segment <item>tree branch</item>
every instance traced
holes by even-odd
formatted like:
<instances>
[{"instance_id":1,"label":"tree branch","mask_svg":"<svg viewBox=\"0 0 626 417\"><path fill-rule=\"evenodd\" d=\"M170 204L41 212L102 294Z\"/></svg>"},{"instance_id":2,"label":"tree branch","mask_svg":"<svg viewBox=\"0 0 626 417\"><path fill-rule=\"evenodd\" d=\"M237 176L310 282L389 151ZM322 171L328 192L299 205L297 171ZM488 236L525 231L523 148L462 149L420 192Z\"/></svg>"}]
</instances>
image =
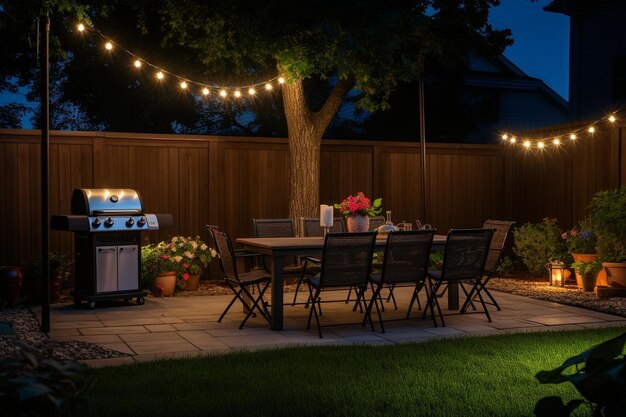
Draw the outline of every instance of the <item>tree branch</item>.
<instances>
[{"instance_id":1,"label":"tree branch","mask_svg":"<svg viewBox=\"0 0 626 417\"><path fill-rule=\"evenodd\" d=\"M354 86L355 80L354 76L350 76L346 79L340 80L335 86L324 104L320 110L312 114L313 119L315 124L322 132L325 131L344 100L350 89Z\"/></svg>"}]
</instances>

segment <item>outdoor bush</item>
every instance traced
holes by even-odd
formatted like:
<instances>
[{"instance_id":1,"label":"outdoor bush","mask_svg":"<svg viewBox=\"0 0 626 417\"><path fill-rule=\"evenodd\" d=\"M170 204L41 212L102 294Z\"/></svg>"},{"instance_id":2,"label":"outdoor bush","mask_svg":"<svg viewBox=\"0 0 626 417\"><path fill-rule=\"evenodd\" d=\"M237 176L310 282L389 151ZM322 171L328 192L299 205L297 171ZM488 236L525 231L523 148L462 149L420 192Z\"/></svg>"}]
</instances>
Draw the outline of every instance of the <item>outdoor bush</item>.
<instances>
[{"instance_id":1,"label":"outdoor bush","mask_svg":"<svg viewBox=\"0 0 626 417\"><path fill-rule=\"evenodd\" d=\"M513 269L513 262L508 256L504 256L496 269L496 274L500 276L505 276L509 274Z\"/></svg>"},{"instance_id":2,"label":"outdoor bush","mask_svg":"<svg viewBox=\"0 0 626 417\"><path fill-rule=\"evenodd\" d=\"M537 224L527 223L519 227L514 230L514 251L516 255L520 257L530 272L534 274L541 274L546 272L546 264L552 260L570 261L570 256L567 251L564 240L561 237L563 231L559 228L557 219L553 218L544 218L542 222Z\"/></svg>"},{"instance_id":3,"label":"outdoor bush","mask_svg":"<svg viewBox=\"0 0 626 417\"><path fill-rule=\"evenodd\" d=\"M63 362L50 359L40 359L28 345L21 345L22 358L18 359L7 357L0 361L0 416L18 416L41 417L61 416L64 407L69 400L78 398L88 386L88 381L85 377L86 367L76 362Z\"/></svg>"},{"instance_id":4,"label":"outdoor bush","mask_svg":"<svg viewBox=\"0 0 626 417\"><path fill-rule=\"evenodd\" d=\"M626 185L619 189L603 191L596 193L588 208L590 212L591 220L598 236L597 249L601 256L603 261L608 262L622 262L626 261Z\"/></svg>"}]
</instances>

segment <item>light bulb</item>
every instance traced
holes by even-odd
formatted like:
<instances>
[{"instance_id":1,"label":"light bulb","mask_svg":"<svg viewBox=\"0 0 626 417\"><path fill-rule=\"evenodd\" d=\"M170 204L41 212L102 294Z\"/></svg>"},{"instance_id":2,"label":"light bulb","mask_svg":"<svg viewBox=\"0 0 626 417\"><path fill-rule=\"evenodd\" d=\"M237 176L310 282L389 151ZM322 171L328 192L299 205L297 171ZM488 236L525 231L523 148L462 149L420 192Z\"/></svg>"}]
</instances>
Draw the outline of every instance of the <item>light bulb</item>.
<instances>
[{"instance_id":1,"label":"light bulb","mask_svg":"<svg viewBox=\"0 0 626 417\"><path fill-rule=\"evenodd\" d=\"M241 91L237 90L233 93L235 97L240 98L241 96Z\"/></svg>"},{"instance_id":2,"label":"light bulb","mask_svg":"<svg viewBox=\"0 0 626 417\"><path fill-rule=\"evenodd\" d=\"M529 148L530 148L531 144L531 142L527 140L524 143L524 147Z\"/></svg>"},{"instance_id":3,"label":"light bulb","mask_svg":"<svg viewBox=\"0 0 626 417\"><path fill-rule=\"evenodd\" d=\"M113 48L113 46L111 42L106 42L105 47L108 50L112 50Z\"/></svg>"},{"instance_id":4,"label":"light bulb","mask_svg":"<svg viewBox=\"0 0 626 417\"><path fill-rule=\"evenodd\" d=\"M160 80L161 80L165 77L164 76L163 72L159 71L158 73L157 71L156 78Z\"/></svg>"},{"instance_id":5,"label":"light bulb","mask_svg":"<svg viewBox=\"0 0 626 417\"><path fill-rule=\"evenodd\" d=\"M137 60L134 61L134 65L136 68L140 68L142 65L141 61L137 59Z\"/></svg>"},{"instance_id":6,"label":"light bulb","mask_svg":"<svg viewBox=\"0 0 626 417\"><path fill-rule=\"evenodd\" d=\"M268 91L272 90L272 85L270 83L266 83L265 85L265 89Z\"/></svg>"},{"instance_id":7,"label":"light bulb","mask_svg":"<svg viewBox=\"0 0 626 417\"><path fill-rule=\"evenodd\" d=\"M577 138L576 134L572 133L573 134L570 134L569 138L572 140L576 140Z\"/></svg>"},{"instance_id":8,"label":"light bulb","mask_svg":"<svg viewBox=\"0 0 626 417\"><path fill-rule=\"evenodd\" d=\"M560 140L557 138L556 137L553 141L553 144L557 146L560 145Z\"/></svg>"},{"instance_id":9,"label":"light bulb","mask_svg":"<svg viewBox=\"0 0 626 417\"><path fill-rule=\"evenodd\" d=\"M284 84L285 80L283 77L279 77L278 79L278 83L280 84Z\"/></svg>"},{"instance_id":10,"label":"light bulb","mask_svg":"<svg viewBox=\"0 0 626 417\"><path fill-rule=\"evenodd\" d=\"M256 92L254 88L249 88L248 92L249 94L250 95L254 95Z\"/></svg>"},{"instance_id":11,"label":"light bulb","mask_svg":"<svg viewBox=\"0 0 626 417\"><path fill-rule=\"evenodd\" d=\"M593 134L595 131L595 127L592 126L588 128L588 132Z\"/></svg>"},{"instance_id":12,"label":"light bulb","mask_svg":"<svg viewBox=\"0 0 626 417\"><path fill-rule=\"evenodd\" d=\"M81 23L77 25L77 30L81 32L82 32L86 29L85 28L84 24Z\"/></svg>"},{"instance_id":13,"label":"light bulb","mask_svg":"<svg viewBox=\"0 0 626 417\"><path fill-rule=\"evenodd\" d=\"M206 96L207 94L208 96L210 92L208 88L206 88L206 87L202 89L202 94Z\"/></svg>"},{"instance_id":14,"label":"light bulb","mask_svg":"<svg viewBox=\"0 0 626 417\"><path fill-rule=\"evenodd\" d=\"M612 123L614 123L616 121L616 117L614 115L610 115L612 116L609 116L608 120Z\"/></svg>"},{"instance_id":15,"label":"light bulb","mask_svg":"<svg viewBox=\"0 0 626 417\"><path fill-rule=\"evenodd\" d=\"M542 141L538 142L537 146L539 147L537 148L543 149L545 145L544 142L540 142Z\"/></svg>"},{"instance_id":16,"label":"light bulb","mask_svg":"<svg viewBox=\"0 0 626 417\"><path fill-rule=\"evenodd\" d=\"M508 139L508 135L506 134L504 134L501 136L502 140L506 141Z\"/></svg>"},{"instance_id":17,"label":"light bulb","mask_svg":"<svg viewBox=\"0 0 626 417\"><path fill-rule=\"evenodd\" d=\"M223 89L221 90L220 90L219 94L220 96L225 98L226 96L227 98L227 91Z\"/></svg>"},{"instance_id":18,"label":"light bulb","mask_svg":"<svg viewBox=\"0 0 626 417\"><path fill-rule=\"evenodd\" d=\"M186 89L188 85L187 84L185 81L182 81L180 84L181 89Z\"/></svg>"}]
</instances>

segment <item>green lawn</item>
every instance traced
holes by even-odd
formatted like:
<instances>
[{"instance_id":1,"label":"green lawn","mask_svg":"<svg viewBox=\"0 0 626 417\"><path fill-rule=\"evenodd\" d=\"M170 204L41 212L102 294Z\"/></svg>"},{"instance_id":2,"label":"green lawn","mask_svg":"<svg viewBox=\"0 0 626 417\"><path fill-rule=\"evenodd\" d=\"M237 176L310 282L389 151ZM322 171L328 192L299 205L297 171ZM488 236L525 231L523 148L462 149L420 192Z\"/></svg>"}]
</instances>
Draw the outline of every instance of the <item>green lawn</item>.
<instances>
[{"instance_id":1,"label":"green lawn","mask_svg":"<svg viewBox=\"0 0 626 417\"><path fill-rule=\"evenodd\" d=\"M70 415L84 416L360 416L530 416L537 400L546 395L560 395L567 401L578 396L572 385L541 385L533 378L536 372L558 366L564 359L623 332L626 328L607 329L448 339L416 344L375 347L360 346L296 348L188 359L163 361L95 370L95 383L86 396L86 402L70 410Z\"/></svg>"}]
</instances>

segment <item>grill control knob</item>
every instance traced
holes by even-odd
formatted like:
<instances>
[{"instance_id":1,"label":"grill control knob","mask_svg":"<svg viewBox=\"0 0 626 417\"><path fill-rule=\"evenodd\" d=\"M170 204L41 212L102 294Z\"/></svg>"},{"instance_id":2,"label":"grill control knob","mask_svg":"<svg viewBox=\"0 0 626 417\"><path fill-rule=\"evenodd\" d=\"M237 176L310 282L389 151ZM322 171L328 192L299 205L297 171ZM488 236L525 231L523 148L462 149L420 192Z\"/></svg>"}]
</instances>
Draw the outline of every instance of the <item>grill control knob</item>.
<instances>
[{"instance_id":1,"label":"grill control knob","mask_svg":"<svg viewBox=\"0 0 626 417\"><path fill-rule=\"evenodd\" d=\"M92 226L95 228L98 228L99 227L101 223L100 219L96 217L92 222Z\"/></svg>"},{"instance_id":2,"label":"grill control knob","mask_svg":"<svg viewBox=\"0 0 626 417\"><path fill-rule=\"evenodd\" d=\"M143 227L146 223L146 219L145 217L141 217L137 222L137 226L139 227Z\"/></svg>"},{"instance_id":3,"label":"grill control knob","mask_svg":"<svg viewBox=\"0 0 626 417\"><path fill-rule=\"evenodd\" d=\"M129 227L133 226L134 222L134 219L131 217L129 217L126 222L126 226Z\"/></svg>"},{"instance_id":4,"label":"grill control knob","mask_svg":"<svg viewBox=\"0 0 626 417\"><path fill-rule=\"evenodd\" d=\"M105 227L110 227L114 224L114 220L110 217L108 217L105 221Z\"/></svg>"}]
</instances>

